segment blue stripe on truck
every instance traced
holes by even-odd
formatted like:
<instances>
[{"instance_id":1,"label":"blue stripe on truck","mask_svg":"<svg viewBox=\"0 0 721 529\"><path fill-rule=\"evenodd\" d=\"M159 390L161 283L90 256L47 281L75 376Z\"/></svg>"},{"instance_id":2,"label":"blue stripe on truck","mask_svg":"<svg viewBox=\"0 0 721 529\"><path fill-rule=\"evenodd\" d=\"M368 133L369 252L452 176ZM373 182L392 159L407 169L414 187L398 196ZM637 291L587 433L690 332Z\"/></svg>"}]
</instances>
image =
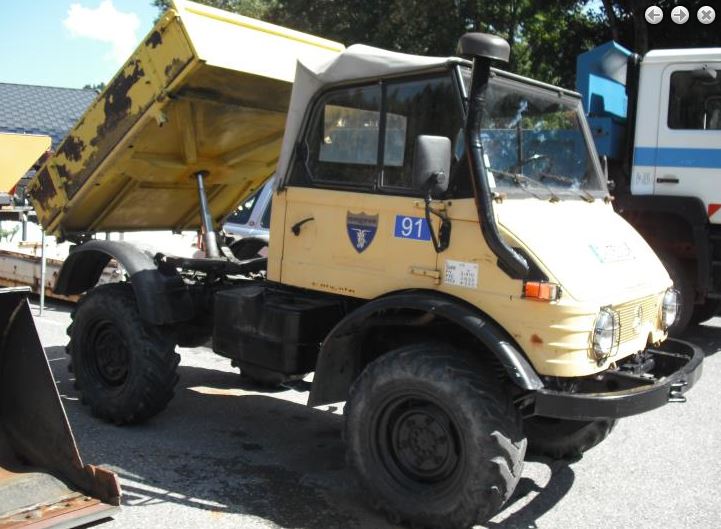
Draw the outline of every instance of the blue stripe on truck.
<instances>
[{"instance_id":1,"label":"blue stripe on truck","mask_svg":"<svg viewBox=\"0 0 721 529\"><path fill-rule=\"evenodd\" d=\"M634 151L634 166L709 168L721 168L721 149L674 148L636 147Z\"/></svg>"}]
</instances>

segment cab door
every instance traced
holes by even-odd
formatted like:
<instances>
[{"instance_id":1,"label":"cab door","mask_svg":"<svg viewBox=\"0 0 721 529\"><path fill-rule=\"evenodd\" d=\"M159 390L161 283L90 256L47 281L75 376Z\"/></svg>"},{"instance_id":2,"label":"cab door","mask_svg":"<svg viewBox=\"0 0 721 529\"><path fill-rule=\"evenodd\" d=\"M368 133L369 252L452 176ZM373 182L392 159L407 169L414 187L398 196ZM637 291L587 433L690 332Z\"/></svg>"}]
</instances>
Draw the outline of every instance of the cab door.
<instances>
[{"instance_id":1,"label":"cab door","mask_svg":"<svg viewBox=\"0 0 721 529\"><path fill-rule=\"evenodd\" d=\"M452 140L461 137L462 113L454 82L449 70L433 74L360 86L333 89L323 95L313 109L291 169L290 182L285 193L285 212L281 281L286 284L361 298L372 298L387 292L413 288L436 288L440 278L437 266L437 254L431 240L430 229L424 217L423 192L412 185L412 168L416 136L426 134L447 136Z\"/></svg>"},{"instance_id":2,"label":"cab door","mask_svg":"<svg viewBox=\"0 0 721 529\"><path fill-rule=\"evenodd\" d=\"M712 222L721 223L721 215L716 216L721 206L721 187L719 183L719 171L721 167L721 62L697 62L670 65L664 69L661 98L661 108L658 131L658 147L655 154L656 170L654 191L656 195L687 196L700 198L704 202Z\"/></svg>"}]
</instances>

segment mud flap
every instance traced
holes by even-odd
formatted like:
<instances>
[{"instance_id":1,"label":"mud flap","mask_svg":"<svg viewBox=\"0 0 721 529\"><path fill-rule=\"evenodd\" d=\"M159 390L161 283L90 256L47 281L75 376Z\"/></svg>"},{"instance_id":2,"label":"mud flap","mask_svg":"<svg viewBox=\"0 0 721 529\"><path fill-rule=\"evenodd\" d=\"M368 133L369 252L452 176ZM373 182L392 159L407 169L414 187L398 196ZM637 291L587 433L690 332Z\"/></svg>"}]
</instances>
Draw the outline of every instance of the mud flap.
<instances>
[{"instance_id":1,"label":"mud flap","mask_svg":"<svg viewBox=\"0 0 721 529\"><path fill-rule=\"evenodd\" d=\"M34 324L26 297L28 289L0 289L0 456L0 529L24 527L36 529L77 527L112 515L119 505L120 491L117 477L110 471L83 464L79 454L47 360Z\"/></svg>"}]
</instances>

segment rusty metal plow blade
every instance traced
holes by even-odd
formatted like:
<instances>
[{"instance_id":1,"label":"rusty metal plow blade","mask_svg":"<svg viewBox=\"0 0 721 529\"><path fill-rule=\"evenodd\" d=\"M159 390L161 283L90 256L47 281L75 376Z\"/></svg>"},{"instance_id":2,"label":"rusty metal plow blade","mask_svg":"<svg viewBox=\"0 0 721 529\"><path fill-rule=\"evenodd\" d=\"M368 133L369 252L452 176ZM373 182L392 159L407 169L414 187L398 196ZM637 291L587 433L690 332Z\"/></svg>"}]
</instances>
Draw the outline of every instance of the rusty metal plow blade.
<instances>
[{"instance_id":1,"label":"rusty metal plow blade","mask_svg":"<svg viewBox=\"0 0 721 529\"><path fill-rule=\"evenodd\" d=\"M27 290L0 288L0 529L31 528L65 528L74 527L108 517L119 505L120 491L116 476L110 471L83 464L79 454L26 300Z\"/></svg>"}]
</instances>

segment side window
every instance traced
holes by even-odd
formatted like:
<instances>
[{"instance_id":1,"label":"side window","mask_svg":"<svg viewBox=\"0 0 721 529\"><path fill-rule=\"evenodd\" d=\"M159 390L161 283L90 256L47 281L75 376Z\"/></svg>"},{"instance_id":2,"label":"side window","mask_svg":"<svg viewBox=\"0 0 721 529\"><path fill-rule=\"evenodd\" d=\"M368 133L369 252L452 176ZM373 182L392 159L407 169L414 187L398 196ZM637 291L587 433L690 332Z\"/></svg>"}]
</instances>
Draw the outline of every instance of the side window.
<instances>
[{"instance_id":1,"label":"side window","mask_svg":"<svg viewBox=\"0 0 721 529\"><path fill-rule=\"evenodd\" d=\"M392 188L411 188L413 164L416 138L420 135L431 135L448 137L454 145L454 152L458 151L457 140L464 141L462 136L463 118L456 91L451 75L441 77L427 78L401 82L389 82L385 88L385 102L386 116L382 186Z\"/></svg>"},{"instance_id":2,"label":"side window","mask_svg":"<svg viewBox=\"0 0 721 529\"><path fill-rule=\"evenodd\" d=\"M377 172L380 123L381 89L379 85L374 86L346 89L328 95L323 99L321 111L316 113L308 135L306 139L308 152L308 170L311 180L349 186L358 186L369 187L375 185Z\"/></svg>"},{"instance_id":3,"label":"side window","mask_svg":"<svg viewBox=\"0 0 721 529\"><path fill-rule=\"evenodd\" d=\"M696 130L721 130L721 70L715 70L705 73L698 71L679 71L672 73L670 81L668 120L668 128L673 129ZM711 72L716 72L714 79Z\"/></svg>"},{"instance_id":4,"label":"side window","mask_svg":"<svg viewBox=\"0 0 721 529\"><path fill-rule=\"evenodd\" d=\"M261 220L260 224L262 228L270 228L270 224L272 204L272 200L270 201L269 201Z\"/></svg>"},{"instance_id":5,"label":"side window","mask_svg":"<svg viewBox=\"0 0 721 529\"><path fill-rule=\"evenodd\" d=\"M243 225L247 223L250 218L252 211L260 193L260 190L259 190L242 202L234 213L227 218L226 222Z\"/></svg>"}]
</instances>

